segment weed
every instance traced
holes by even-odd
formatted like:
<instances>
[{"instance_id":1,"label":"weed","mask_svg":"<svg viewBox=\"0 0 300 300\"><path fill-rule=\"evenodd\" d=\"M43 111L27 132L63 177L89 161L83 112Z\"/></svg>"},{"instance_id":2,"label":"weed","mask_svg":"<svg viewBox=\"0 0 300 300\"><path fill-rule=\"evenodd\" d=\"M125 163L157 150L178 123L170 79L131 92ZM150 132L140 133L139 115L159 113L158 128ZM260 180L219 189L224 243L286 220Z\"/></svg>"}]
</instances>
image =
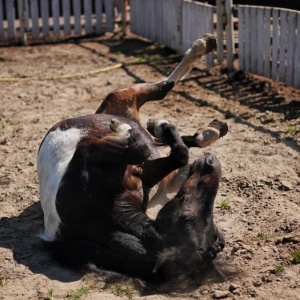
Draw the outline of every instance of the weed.
<instances>
[{"instance_id":1,"label":"weed","mask_svg":"<svg viewBox=\"0 0 300 300\"><path fill-rule=\"evenodd\" d=\"M133 298L134 290L133 283L131 279L130 279L125 282L126 283L120 284L118 284L114 286L113 293L117 296L121 296L119 297L125 296L129 299L131 299Z\"/></svg>"},{"instance_id":2,"label":"weed","mask_svg":"<svg viewBox=\"0 0 300 300\"><path fill-rule=\"evenodd\" d=\"M222 200L221 200L217 203L217 207L220 207L222 209L229 209L230 205L229 207L229 201L228 199L224 199Z\"/></svg>"},{"instance_id":3,"label":"weed","mask_svg":"<svg viewBox=\"0 0 300 300\"><path fill-rule=\"evenodd\" d=\"M258 233L257 237L262 240L267 240L269 237L269 235L265 233L261 233L263 232L259 233Z\"/></svg>"},{"instance_id":4,"label":"weed","mask_svg":"<svg viewBox=\"0 0 300 300\"><path fill-rule=\"evenodd\" d=\"M0 275L0 286L4 286L7 282L8 280L10 278L4 275Z\"/></svg>"},{"instance_id":5,"label":"weed","mask_svg":"<svg viewBox=\"0 0 300 300\"><path fill-rule=\"evenodd\" d=\"M150 55L149 57L149 61L153 62L158 60L160 57L159 55L155 54L154 55Z\"/></svg>"},{"instance_id":6,"label":"weed","mask_svg":"<svg viewBox=\"0 0 300 300\"><path fill-rule=\"evenodd\" d=\"M67 298L73 300L79 300L81 299L88 294L89 287L88 286L84 286L82 287L68 292Z\"/></svg>"},{"instance_id":7,"label":"weed","mask_svg":"<svg viewBox=\"0 0 300 300\"><path fill-rule=\"evenodd\" d=\"M288 133L293 136L295 135L297 130L296 127L297 126L288 126L287 130L287 134Z\"/></svg>"},{"instance_id":8,"label":"weed","mask_svg":"<svg viewBox=\"0 0 300 300\"><path fill-rule=\"evenodd\" d=\"M44 299L49 300L54 300L54 292L53 288L50 288L48 291L47 297Z\"/></svg>"},{"instance_id":9,"label":"weed","mask_svg":"<svg viewBox=\"0 0 300 300\"><path fill-rule=\"evenodd\" d=\"M22 122L19 120L7 120L7 123L12 126L16 126L20 124Z\"/></svg>"},{"instance_id":10,"label":"weed","mask_svg":"<svg viewBox=\"0 0 300 300\"><path fill-rule=\"evenodd\" d=\"M292 258L293 256L293 263L297 264L300 263L300 251L299 250L294 252Z\"/></svg>"},{"instance_id":11,"label":"weed","mask_svg":"<svg viewBox=\"0 0 300 300\"><path fill-rule=\"evenodd\" d=\"M274 269L274 274L278 275L282 273L284 270L284 266L280 265L278 267L277 265Z\"/></svg>"}]
</instances>

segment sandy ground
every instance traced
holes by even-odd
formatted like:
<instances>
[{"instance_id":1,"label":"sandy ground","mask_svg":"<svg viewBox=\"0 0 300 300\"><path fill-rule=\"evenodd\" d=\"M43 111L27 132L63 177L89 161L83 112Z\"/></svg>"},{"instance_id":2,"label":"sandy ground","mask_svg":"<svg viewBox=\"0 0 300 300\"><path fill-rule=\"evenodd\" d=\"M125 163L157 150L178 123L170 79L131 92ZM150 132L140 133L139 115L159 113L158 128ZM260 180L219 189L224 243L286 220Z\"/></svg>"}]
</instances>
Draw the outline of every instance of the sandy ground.
<instances>
[{"instance_id":1,"label":"sandy ground","mask_svg":"<svg viewBox=\"0 0 300 300\"><path fill-rule=\"evenodd\" d=\"M82 40L75 43L21 47L0 48L1 77L34 77L27 80L0 82L0 299L116 299L120 297L124 299L176 299L300 299L300 264L293 262L293 254L300 249L300 92L271 81L248 76L232 80L220 75L218 68L213 69L214 75L208 74L205 65L200 65L188 78L177 85L164 101L145 104L142 110L143 122L152 117L165 118L177 125L182 134L192 134L199 128L203 128L214 118L225 119L229 126L229 133L210 148L218 157L223 166L223 176L215 207L215 218L225 233L227 242L224 252L220 255L223 260L239 271L239 276L223 282L207 284L189 293L166 295L144 295L139 281L131 280L107 284L100 275L89 273L76 273L55 264L41 248L37 236L43 226L36 170L36 157L39 145L47 130L54 124L64 118L93 113L107 93L115 89L139 82L154 82L166 77L180 60L175 52L129 35L126 40L108 35L95 40ZM107 66L114 66L120 62L136 62L106 72L92 75L87 74ZM204 149L191 149L191 160L199 157ZM52 75L58 80L44 80ZM65 74L73 77L61 79ZM85 73L80 77L74 76L79 73Z\"/></svg>"}]
</instances>

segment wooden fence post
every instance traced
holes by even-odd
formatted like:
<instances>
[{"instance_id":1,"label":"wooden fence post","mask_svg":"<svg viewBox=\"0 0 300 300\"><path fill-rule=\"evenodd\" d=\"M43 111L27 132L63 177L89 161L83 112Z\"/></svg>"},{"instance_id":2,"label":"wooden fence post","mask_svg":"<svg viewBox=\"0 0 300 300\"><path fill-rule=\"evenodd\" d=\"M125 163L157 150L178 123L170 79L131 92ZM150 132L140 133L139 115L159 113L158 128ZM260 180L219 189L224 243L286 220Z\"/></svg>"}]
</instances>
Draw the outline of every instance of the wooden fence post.
<instances>
[{"instance_id":1,"label":"wooden fence post","mask_svg":"<svg viewBox=\"0 0 300 300\"><path fill-rule=\"evenodd\" d=\"M233 59L234 45L233 26L233 16L232 11L233 7L232 0L227 0L225 1L226 21L226 48L227 66L229 71L233 71Z\"/></svg>"},{"instance_id":2,"label":"wooden fence post","mask_svg":"<svg viewBox=\"0 0 300 300\"><path fill-rule=\"evenodd\" d=\"M18 16L20 23L20 41L22 45L25 45L27 41L27 32L26 34L27 27L26 29L27 25L26 20L28 15L28 11L26 11L26 5L24 0L18 0Z\"/></svg>"}]
</instances>

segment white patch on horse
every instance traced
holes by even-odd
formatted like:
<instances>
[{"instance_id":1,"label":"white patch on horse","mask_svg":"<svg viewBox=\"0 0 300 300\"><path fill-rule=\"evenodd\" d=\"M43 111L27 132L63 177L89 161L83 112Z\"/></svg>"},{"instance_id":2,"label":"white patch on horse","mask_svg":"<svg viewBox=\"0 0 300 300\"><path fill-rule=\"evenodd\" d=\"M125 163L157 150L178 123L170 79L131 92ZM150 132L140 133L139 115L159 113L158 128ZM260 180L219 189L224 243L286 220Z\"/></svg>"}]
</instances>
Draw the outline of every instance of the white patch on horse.
<instances>
[{"instance_id":1,"label":"white patch on horse","mask_svg":"<svg viewBox=\"0 0 300 300\"><path fill-rule=\"evenodd\" d=\"M69 163L73 156L77 145L84 135L83 130L72 128L64 131L57 129L49 133L44 140L39 151L37 161L37 169L39 181L41 204L43 209L44 215L45 233L40 236L47 241L53 241L55 239L60 222L60 218L56 209L56 196L62 178L65 173Z\"/></svg>"}]
</instances>

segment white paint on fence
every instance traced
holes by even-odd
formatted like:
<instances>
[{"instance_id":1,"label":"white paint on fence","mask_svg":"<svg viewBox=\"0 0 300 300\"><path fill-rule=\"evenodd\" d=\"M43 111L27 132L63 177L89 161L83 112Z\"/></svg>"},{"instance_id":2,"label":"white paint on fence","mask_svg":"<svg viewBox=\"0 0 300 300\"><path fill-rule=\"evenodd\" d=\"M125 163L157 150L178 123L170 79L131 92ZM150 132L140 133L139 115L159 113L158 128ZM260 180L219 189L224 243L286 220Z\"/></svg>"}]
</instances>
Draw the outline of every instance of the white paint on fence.
<instances>
[{"instance_id":1,"label":"white paint on fence","mask_svg":"<svg viewBox=\"0 0 300 300\"><path fill-rule=\"evenodd\" d=\"M299 88L300 84L300 65L299 61L300 57L300 26L299 22L300 16L299 12L286 9L281 9L250 6L239 6L239 49L240 69L267 77L270 77L275 80L279 80L289 85Z\"/></svg>"}]
</instances>

